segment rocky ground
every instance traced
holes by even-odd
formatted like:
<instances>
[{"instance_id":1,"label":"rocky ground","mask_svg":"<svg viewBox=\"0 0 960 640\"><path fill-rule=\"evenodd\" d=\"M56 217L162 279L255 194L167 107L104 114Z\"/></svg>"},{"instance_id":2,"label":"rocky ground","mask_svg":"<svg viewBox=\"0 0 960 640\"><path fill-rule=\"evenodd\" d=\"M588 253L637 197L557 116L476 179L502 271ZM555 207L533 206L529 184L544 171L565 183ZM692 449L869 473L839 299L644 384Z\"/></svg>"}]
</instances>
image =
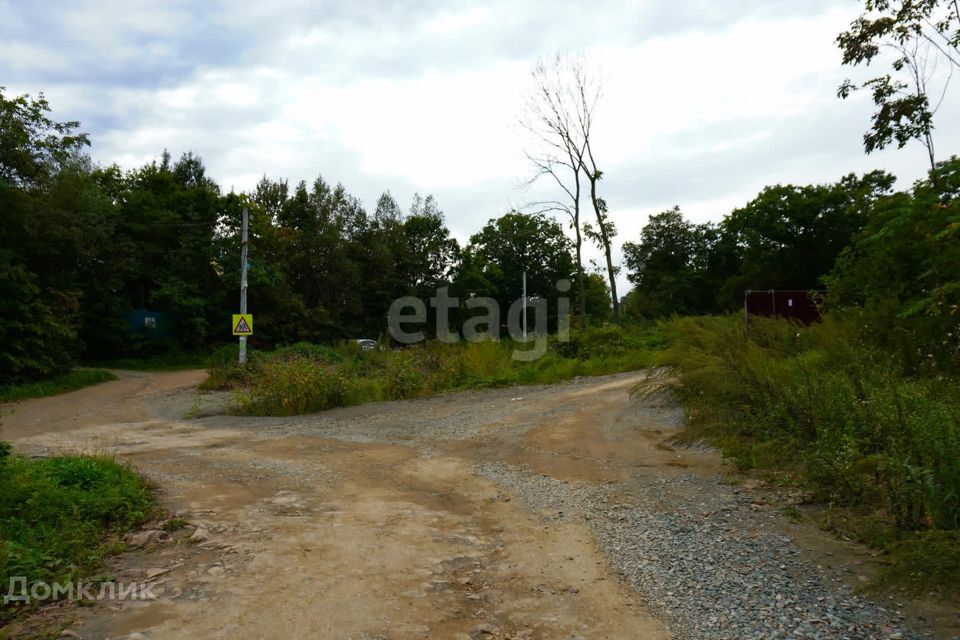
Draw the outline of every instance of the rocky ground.
<instances>
[{"instance_id":1,"label":"rocky ground","mask_svg":"<svg viewBox=\"0 0 960 640\"><path fill-rule=\"evenodd\" d=\"M60 397L22 403L4 425L20 451L40 455L61 450L111 451L130 461L160 485L164 506L190 524L166 537L146 530L108 569L117 579L146 580L155 587L156 600L53 606L6 632L14 635L52 626L79 638L691 638L952 638L960 634L958 614L917 602L867 598L855 590L876 570L877 561L865 550L784 518L777 497L730 481L730 472L711 450L671 446L681 416L675 407L638 405L629 396L638 374L576 381L562 385L450 394L432 399L367 405L294 418L242 418L224 415L230 395L195 392L201 373L125 376L115 382Z\"/></svg>"}]
</instances>

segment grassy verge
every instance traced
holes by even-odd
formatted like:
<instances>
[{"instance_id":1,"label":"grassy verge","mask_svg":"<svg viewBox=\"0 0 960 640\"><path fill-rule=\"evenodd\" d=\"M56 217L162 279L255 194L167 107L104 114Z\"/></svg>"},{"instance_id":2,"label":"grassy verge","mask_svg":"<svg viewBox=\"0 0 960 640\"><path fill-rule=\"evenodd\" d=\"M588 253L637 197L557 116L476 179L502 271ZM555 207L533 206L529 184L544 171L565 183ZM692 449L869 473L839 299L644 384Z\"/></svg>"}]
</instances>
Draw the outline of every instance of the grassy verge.
<instances>
[{"instance_id":1,"label":"grassy verge","mask_svg":"<svg viewBox=\"0 0 960 640\"><path fill-rule=\"evenodd\" d=\"M18 385L0 386L0 403L16 401L30 398L50 396L116 379L112 373L99 369L76 369L68 373L43 381Z\"/></svg>"},{"instance_id":2,"label":"grassy verge","mask_svg":"<svg viewBox=\"0 0 960 640\"><path fill-rule=\"evenodd\" d=\"M27 585L42 581L49 583L75 580L91 575L105 556L124 548L119 536L147 518L152 508L152 494L146 482L130 468L109 458L76 456L31 460L10 453L8 445L0 441L0 534L0 581L5 593L11 577L24 577ZM17 614L15 604L0 608L0 625Z\"/></svg>"},{"instance_id":3,"label":"grassy verge","mask_svg":"<svg viewBox=\"0 0 960 640\"><path fill-rule=\"evenodd\" d=\"M643 386L640 392L671 391L685 404L691 437L704 437L716 444L743 470L758 472L772 481L802 487L810 503L827 506L823 526L887 552L889 569L879 583L909 589L937 590L954 598L960 591L960 378L941 371L910 372L886 351L871 346L870 340L850 321L829 317L821 324L809 327L774 321L756 321L746 331L741 318L682 318L671 323L671 345L656 360L671 372Z\"/></svg>"},{"instance_id":4,"label":"grassy verge","mask_svg":"<svg viewBox=\"0 0 960 640\"><path fill-rule=\"evenodd\" d=\"M531 346L504 342L424 343L400 350L362 353L348 346L333 348L307 344L299 344L269 353L252 353L247 367L241 368L235 364L235 349L221 351L218 363L213 366L205 388L238 388L239 412L254 415L290 415L373 401L421 397L451 390L552 383L580 376L608 374L639 369L648 365L657 349L662 347L662 334L657 326L631 330L610 327L578 333L568 342L550 341L541 357L528 362L513 358L515 351L527 351Z\"/></svg>"},{"instance_id":5,"label":"grassy verge","mask_svg":"<svg viewBox=\"0 0 960 640\"><path fill-rule=\"evenodd\" d=\"M144 357L117 358L105 361L90 362L91 366L113 369L139 371L174 371L205 368L210 363L207 354L170 353Z\"/></svg>"}]
</instances>

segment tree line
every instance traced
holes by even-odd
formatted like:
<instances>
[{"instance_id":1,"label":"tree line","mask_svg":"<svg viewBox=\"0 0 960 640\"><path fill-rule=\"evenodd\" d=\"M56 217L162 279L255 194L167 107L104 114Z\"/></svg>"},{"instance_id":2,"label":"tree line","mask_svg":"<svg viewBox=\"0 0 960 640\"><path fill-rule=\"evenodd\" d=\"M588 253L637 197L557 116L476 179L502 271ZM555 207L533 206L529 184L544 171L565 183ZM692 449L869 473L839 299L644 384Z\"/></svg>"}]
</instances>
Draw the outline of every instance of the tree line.
<instances>
[{"instance_id":1,"label":"tree line","mask_svg":"<svg viewBox=\"0 0 960 640\"><path fill-rule=\"evenodd\" d=\"M480 295L496 298L504 310L521 294L523 269L527 269L529 294L553 299L561 294L555 283L576 277L570 242L559 224L547 215L511 212L489 222L462 247L450 233L435 197L416 195L406 210L389 193L382 194L371 213L346 189L318 177L311 183L263 178L250 193L226 193L208 176L201 158L189 152L174 160L168 153L134 170L94 165L84 151L89 141L76 122L54 122L47 100L26 95L7 98L0 91L0 214L4 232L0 241L0 292L6 304L0 322L0 384L50 376L77 362L176 350L197 351L229 339L228 318L237 307L240 264L240 226L244 207L250 215L249 309L258 316L254 344L266 347L301 341L322 342L383 335L390 302L408 294L427 300L442 286L461 298ZM602 277L587 277L586 322L597 322L608 314L607 292ZM139 309L161 318L160 326L148 327L130 313Z\"/></svg>"},{"instance_id":2,"label":"tree line","mask_svg":"<svg viewBox=\"0 0 960 640\"><path fill-rule=\"evenodd\" d=\"M651 217L638 242L625 242L624 257L634 289L626 296L625 309L632 318L725 313L742 307L744 290L801 289L821 291L820 301L825 310L855 319L873 343L914 366L937 364L936 370L960 371L960 157L935 164L926 178L904 191L893 191L894 177L884 172L846 176L834 184L805 186L781 185L766 188L752 201L728 214L719 224L696 224L685 219L678 207Z\"/></svg>"},{"instance_id":3,"label":"tree line","mask_svg":"<svg viewBox=\"0 0 960 640\"><path fill-rule=\"evenodd\" d=\"M452 237L436 199L417 195L405 211L389 193L382 194L371 213L341 185L333 186L320 177L310 183L263 178L250 193L225 193L207 174L201 158L189 152L174 160L168 153L134 170L94 165L83 151L89 140L76 122L55 123L43 98L0 96L0 214L5 232L0 243L0 292L6 305L0 321L1 380L11 382L47 376L76 362L174 350L197 351L229 339L227 316L236 309L239 285L239 227L244 207L250 214L249 306L257 316L256 344L268 347L301 341L322 342L384 334L389 303L408 294L427 300L442 286L464 301L472 296L494 297L504 310L521 295L522 273L527 269L529 294L553 299L561 295L556 282L580 276L576 248L557 221L545 213L511 212L490 221L463 246ZM623 244L624 262L634 289L624 299L626 314L635 321L679 314L723 313L740 307L745 289L820 289L829 283L840 301L863 303L886 296L899 277L903 302L927 309L951 303L957 280L950 261L923 269L936 256L950 256L958 161L938 164L927 181L908 192L893 192L894 176L878 171L824 185L770 187L716 224L692 224L677 208L652 216L637 240ZM576 322L596 325L610 320L608 280L599 272L586 274L573 292ZM930 221L929 237L915 231L896 257L905 266L869 286L865 282L881 268L860 269L888 239L889 225L900 225L891 238L901 238L920 218ZM161 335L129 319L136 308L163 313L170 321ZM451 323L462 323L469 312L463 307L452 314ZM939 300L909 297L908 292L925 291Z\"/></svg>"}]
</instances>

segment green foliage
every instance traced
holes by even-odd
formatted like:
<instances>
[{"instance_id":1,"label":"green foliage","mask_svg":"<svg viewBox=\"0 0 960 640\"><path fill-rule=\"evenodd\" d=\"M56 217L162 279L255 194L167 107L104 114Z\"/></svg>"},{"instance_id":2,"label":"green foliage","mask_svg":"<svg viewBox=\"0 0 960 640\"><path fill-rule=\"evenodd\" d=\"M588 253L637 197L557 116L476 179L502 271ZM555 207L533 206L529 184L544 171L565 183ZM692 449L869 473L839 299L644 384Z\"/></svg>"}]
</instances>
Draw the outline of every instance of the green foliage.
<instances>
[{"instance_id":1,"label":"green foliage","mask_svg":"<svg viewBox=\"0 0 960 640\"><path fill-rule=\"evenodd\" d=\"M182 530L188 526L189 522L182 518L175 517L164 522L162 526L162 530L170 533Z\"/></svg>"},{"instance_id":2,"label":"green foliage","mask_svg":"<svg viewBox=\"0 0 960 640\"><path fill-rule=\"evenodd\" d=\"M666 346L665 324L647 325L635 330L626 330L617 326L609 325L572 331L568 341L553 341L550 346L558 354L564 357L582 360L597 360L632 353L648 353L657 351Z\"/></svg>"},{"instance_id":3,"label":"green foliage","mask_svg":"<svg viewBox=\"0 0 960 640\"><path fill-rule=\"evenodd\" d=\"M872 126L864 136L864 147L868 153L881 149L895 141L900 149L915 138L925 143L933 163L932 133L934 116L939 106L937 94L946 88L933 85L932 71L940 61L948 66L960 66L960 6L952 0L916 0L908 2L893 2L889 0L864 0L864 13L851 23L849 30L839 34L836 41L843 54L843 64L852 66L870 65L882 51L892 52L890 72L877 76L862 83L855 83L848 79L839 88L838 95L844 99L861 88L869 90L877 109L872 118Z\"/></svg>"},{"instance_id":4,"label":"green foliage","mask_svg":"<svg viewBox=\"0 0 960 640\"><path fill-rule=\"evenodd\" d=\"M224 390L233 389L248 382L250 374L256 367L260 357L259 351L248 347L247 354L247 365L242 367L239 363L239 348L237 344L223 346L215 350L208 359L208 379L201 383L200 388L206 390Z\"/></svg>"},{"instance_id":5,"label":"green foliage","mask_svg":"<svg viewBox=\"0 0 960 640\"><path fill-rule=\"evenodd\" d=\"M116 376L108 371L97 369L76 369L71 372L53 377L42 381L15 385L0 386L0 403L17 401L25 399L55 395L116 379Z\"/></svg>"},{"instance_id":6,"label":"green foliage","mask_svg":"<svg viewBox=\"0 0 960 640\"><path fill-rule=\"evenodd\" d=\"M780 185L766 188L752 201L730 213L719 225L691 223L685 220L678 208L652 216L642 232L639 243L625 242L624 253L630 279L636 286L626 299L627 316L643 318L726 312L741 306L745 290L788 289L817 289L822 287L821 279L830 273L838 256L868 223L876 205L892 187L894 177L882 172L872 172L859 177L848 175L835 184L806 186Z\"/></svg>"},{"instance_id":7,"label":"green foliage","mask_svg":"<svg viewBox=\"0 0 960 640\"><path fill-rule=\"evenodd\" d=\"M571 243L558 223L542 214L525 215L514 211L488 222L482 230L470 238L456 283L455 291L462 299L475 295L494 297L503 313L523 295L523 276L526 271L528 296L538 296L549 301L548 308L552 310L550 326L556 328L555 302L558 297L557 282L561 280L573 281L575 270Z\"/></svg>"},{"instance_id":8,"label":"green foliage","mask_svg":"<svg viewBox=\"0 0 960 640\"><path fill-rule=\"evenodd\" d=\"M860 232L867 223L875 205L892 187L895 177L877 170L859 177L850 174L834 184L805 186L781 185L766 188L752 201L730 213L721 223L718 251L727 254L722 262L735 267L734 273L724 285L738 303L742 302L742 291L746 289L821 289L821 278L830 272L839 254Z\"/></svg>"},{"instance_id":9,"label":"green foliage","mask_svg":"<svg viewBox=\"0 0 960 640\"><path fill-rule=\"evenodd\" d=\"M76 456L31 460L11 455L0 467L0 484L4 489L0 494L0 583L7 585L11 576L26 576L26 582L75 580L89 574L106 554L116 549L116 537L148 518L152 508L152 494L145 481L127 466L108 458Z\"/></svg>"},{"instance_id":10,"label":"green foliage","mask_svg":"<svg viewBox=\"0 0 960 640\"><path fill-rule=\"evenodd\" d=\"M312 412L347 404L353 382L334 368L301 356L293 355L267 360L262 363L255 378L256 382L247 393L241 395L239 408L242 413L257 415L292 415Z\"/></svg>"},{"instance_id":11,"label":"green foliage","mask_svg":"<svg viewBox=\"0 0 960 640\"><path fill-rule=\"evenodd\" d=\"M53 175L73 157L84 146L90 144L86 134L73 132L79 126L78 122L55 122L48 117L51 108L42 93L35 99L27 94L7 99L3 94L5 87L0 86L0 184L32 188L37 186Z\"/></svg>"},{"instance_id":12,"label":"green foliage","mask_svg":"<svg viewBox=\"0 0 960 640\"><path fill-rule=\"evenodd\" d=\"M937 531L923 532L892 545L890 556L883 572L876 582L877 586L906 588L912 595L925 595L934 590L945 590L955 592L960 590L960 531Z\"/></svg>"},{"instance_id":13,"label":"green foliage","mask_svg":"<svg viewBox=\"0 0 960 640\"><path fill-rule=\"evenodd\" d=\"M715 231L710 224L696 225L685 221L678 206L671 210L652 216L642 230L640 243L626 242L623 249L626 264L630 272L628 278L636 285L627 308L641 317L659 317L673 313L688 314L709 311L716 295L704 295L708 284L709 252L714 241Z\"/></svg>"},{"instance_id":14,"label":"green foliage","mask_svg":"<svg viewBox=\"0 0 960 640\"><path fill-rule=\"evenodd\" d=\"M830 317L821 325L803 327L782 321L754 320L748 330L739 317L676 320L672 325L673 341L657 362L670 368L676 378L665 382L687 405L693 432L716 439L740 466L790 470L819 501L840 506L867 505L882 512L901 530L960 529L960 389L955 378L943 376L919 378L908 376L885 352L870 346L862 327L849 320Z\"/></svg>"},{"instance_id":15,"label":"green foliage","mask_svg":"<svg viewBox=\"0 0 960 640\"><path fill-rule=\"evenodd\" d=\"M150 356L112 358L107 360L91 361L90 365L112 369L139 371L173 371L195 369L201 369L207 366L210 358L209 354L191 353L185 353L175 350Z\"/></svg>"},{"instance_id":16,"label":"green foliage","mask_svg":"<svg viewBox=\"0 0 960 640\"><path fill-rule=\"evenodd\" d=\"M238 408L243 413L258 415L290 415L373 401L416 398L452 390L526 384L554 383L579 376L608 374L639 369L650 364L653 352L666 340L662 327L647 327L625 330L618 327L604 327L578 332L570 343L553 340L546 354L532 363L513 360L513 350L523 346L507 341L484 341L449 344L432 341L397 350L381 352L361 352L348 345L336 349L300 343L268 353L257 353L244 368L229 360L213 364L206 388L238 388Z\"/></svg>"},{"instance_id":17,"label":"green foliage","mask_svg":"<svg viewBox=\"0 0 960 640\"><path fill-rule=\"evenodd\" d=\"M832 274L826 279L830 287L829 305L838 311L859 316L875 343L896 356L910 370L917 373L939 371L960 372L960 158L954 158L937 166L926 180L917 183L910 193L897 194L878 203L870 222L856 241L842 253Z\"/></svg>"},{"instance_id":18,"label":"green foliage","mask_svg":"<svg viewBox=\"0 0 960 640\"><path fill-rule=\"evenodd\" d=\"M67 370L70 364L70 348L75 336L74 332L57 316L51 305L42 298L34 276L21 265L11 263L9 255L0 246L0 297L4 302L4 313L0 315L0 384L8 385L60 374Z\"/></svg>"},{"instance_id":19,"label":"green foliage","mask_svg":"<svg viewBox=\"0 0 960 640\"><path fill-rule=\"evenodd\" d=\"M419 396L423 393L426 387L426 382L417 357L417 353L412 350L401 350L390 359L384 372L383 391L384 395L393 399L407 399Z\"/></svg>"}]
</instances>

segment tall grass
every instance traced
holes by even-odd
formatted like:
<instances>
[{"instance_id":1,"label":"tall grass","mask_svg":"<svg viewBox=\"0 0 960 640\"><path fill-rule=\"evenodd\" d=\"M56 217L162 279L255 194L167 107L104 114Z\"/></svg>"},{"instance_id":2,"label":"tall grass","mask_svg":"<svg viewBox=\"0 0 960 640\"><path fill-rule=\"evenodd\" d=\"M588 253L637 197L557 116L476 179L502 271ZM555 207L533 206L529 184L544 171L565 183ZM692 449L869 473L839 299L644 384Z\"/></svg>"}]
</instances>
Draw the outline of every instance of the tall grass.
<instances>
[{"instance_id":1,"label":"tall grass","mask_svg":"<svg viewBox=\"0 0 960 640\"><path fill-rule=\"evenodd\" d=\"M886 351L877 348L853 321L828 316L823 323L808 327L781 321L753 320L748 329L738 317L676 319L670 324L671 346L656 358L663 371L640 388L640 393L672 392L687 408L690 434L715 441L742 469L756 468L784 475L806 488L813 501L870 514L869 523L887 523L895 539L930 530L956 532L960 527L960 380L945 373L907 374L912 370Z\"/></svg>"},{"instance_id":2,"label":"tall grass","mask_svg":"<svg viewBox=\"0 0 960 640\"><path fill-rule=\"evenodd\" d=\"M129 467L109 458L81 456L72 456L30 460L14 454L0 443L0 581L5 590L11 577L25 577L26 583L76 580L89 575L105 555L122 548L119 535L146 519L152 508L152 494L145 481ZM0 624L14 611L0 608Z\"/></svg>"},{"instance_id":3,"label":"tall grass","mask_svg":"<svg viewBox=\"0 0 960 640\"><path fill-rule=\"evenodd\" d=\"M862 339L855 328L833 319L811 327L766 320L753 320L748 331L739 318L687 318L673 322L673 344L658 357L658 363L669 367L674 377L668 383L688 407L691 429L720 439L731 456L743 467L789 463L789 468L801 472L818 499L836 504L876 503L882 505L902 529L917 529L933 526L946 529L960 528L960 386L955 378L944 375L913 377L904 375L897 362Z\"/></svg>"},{"instance_id":4,"label":"tall grass","mask_svg":"<svg viewBox=\"0 0 960 640\"><path fill-rule=\"evenodd\" d=\"M116 375L104 370L79 368L64 374L42 381L14 385L0 386L0 403L16 401L25 399L55 395L116 379Z\"/></svg>"},{"instance_id":5,"label":"tall grass","mask_svg":"<svg viewBox=\"0 0 960 640\"><path fill-rule=\"evenodd\" d=\"M507 341L462 342L453 344L427 342L402 349L379 352L361 352L350 345L332 347L296 343L271 353L253 353L245 367L235 365L235 350L219 354L205 388L238 389L238 408L241 413L257 415L291 415L372 401L416 398L452 390L559 382L578 376L606 374L639 369L648 365L656 348L664 342L660 327L652 326L628 330L613 327L594 329L576 334L570 342L551 341L545 354L533 362L520 362L511 357L517 344Z\"/></svg>"}]
</instances>

